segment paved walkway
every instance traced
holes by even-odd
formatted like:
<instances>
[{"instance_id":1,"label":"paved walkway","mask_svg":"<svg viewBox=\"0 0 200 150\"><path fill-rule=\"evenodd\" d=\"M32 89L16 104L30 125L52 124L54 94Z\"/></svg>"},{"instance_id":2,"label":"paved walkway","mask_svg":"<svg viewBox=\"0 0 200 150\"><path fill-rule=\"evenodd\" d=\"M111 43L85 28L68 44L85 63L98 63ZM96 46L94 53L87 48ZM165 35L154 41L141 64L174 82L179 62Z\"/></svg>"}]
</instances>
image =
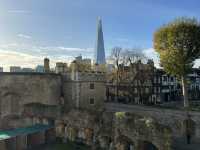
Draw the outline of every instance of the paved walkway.
<instances>
[{"instance_id":1,"label":"paved walkway","mask_svg":"<svg viewBox=\"0 0 200 150\"><path fill-rule=\"evenodd\" d=\"M200 143L194 142L194 141L190 143L192 144L187 144L185 140L183 139L178 139L180 140L176 140L174 143L173 150L200 150Z\"/></svg>"}]
</instances>

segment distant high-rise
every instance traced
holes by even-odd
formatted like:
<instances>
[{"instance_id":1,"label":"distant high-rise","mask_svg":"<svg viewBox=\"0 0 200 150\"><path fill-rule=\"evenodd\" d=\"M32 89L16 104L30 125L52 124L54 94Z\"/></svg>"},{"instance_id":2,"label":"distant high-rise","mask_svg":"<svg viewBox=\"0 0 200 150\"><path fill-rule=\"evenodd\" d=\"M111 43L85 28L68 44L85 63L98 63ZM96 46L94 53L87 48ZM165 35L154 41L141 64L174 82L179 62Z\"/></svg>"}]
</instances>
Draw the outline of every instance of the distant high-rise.
<instances>
[{"instance_id":1,"label":"distant high-rise","mask_svg":"<svg viewBox=\"0 0 200 150\"><path fill-rule=\"evenodd\" d=\"M34 72L34 69L30 68L23 68L22 67L21 72Z\"/></svg>"},{"instance_id":2,"label":"distant high-rise","mask_svg":"<svg viewBox=\"0 0 200 150\"><path fill-rule=\"evenodd\" d=\"M105 53L104 44L103 35L102 26L102 22L100 18L98 18L97 32L97 36L95 48L95 64L104 64L106 63L105 58Z\"/></svg>"},{"instance_id":3,"label":"distant high-rise","mask_svg":"<svg viewBox=\"0 0 200 150\"><path fill-rule=\"evenodd\" d=\"M21 72L21 67L19 66L10 66L10 72Z\"/></svg>"},{"instance_id":4,"label":"distant high-rise","mask_svg":"<svg viewBox=\"0 0 200 150\"><path fill-rule=\"evenodd\" d=\"M44 72L46 73L50 72L49 60L50 59L46 58L44 60Z\"/></svg>"},{"instance_id":5,"label":"distant high-rise","mask_svg":"<svg viewBox=\"0 0 200 150\"><path fill-rule=\"evenodd\" d=\"M44 66L42 65L37 65L35 69L35 72L42 73L44 73Z\"/></svg>"},{"instance_id":6,"label":"distant high-rise","mask_svg":"<svg viewBox=\"0 0 200 150\"><path fill-rule=\"evenodd\" d=\"M0 72L3 72L3 67L0 67Z\"/></svg>"}]
</instances>

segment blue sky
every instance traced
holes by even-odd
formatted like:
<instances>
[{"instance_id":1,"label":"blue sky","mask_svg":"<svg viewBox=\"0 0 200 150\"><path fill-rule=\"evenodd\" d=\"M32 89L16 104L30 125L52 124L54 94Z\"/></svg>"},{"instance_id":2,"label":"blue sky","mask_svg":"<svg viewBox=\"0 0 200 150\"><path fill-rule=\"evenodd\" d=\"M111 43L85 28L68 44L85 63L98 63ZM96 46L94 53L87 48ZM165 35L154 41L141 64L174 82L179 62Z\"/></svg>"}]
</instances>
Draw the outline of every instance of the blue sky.
<instances>
[{"instance_id":1,"label":"blue sky","mask_svg":"<svg viewBox=\"0 0 200 150\"><path fill-rule=\"evenodd\" d=\"M186 16L200 18L200 10L199 8L200 2L197 0L118 0L39 0L0 0L0 66L8 67L10 65L34 66L37 64L41 64L44 57L50 57L53 64L57 61L65 61L67 62L81 53L83 56L92 58L94 54L93 49L95 44L97 16L100 16L103 21L103 26L105 46L107 56L108 56L111 48L115 46L121 46L125 48L137 48L141 49L150 57L155 59L155 54L152 48L152 40L154 31L160 26L179 16Z\"/></svg>"}]
</instances>

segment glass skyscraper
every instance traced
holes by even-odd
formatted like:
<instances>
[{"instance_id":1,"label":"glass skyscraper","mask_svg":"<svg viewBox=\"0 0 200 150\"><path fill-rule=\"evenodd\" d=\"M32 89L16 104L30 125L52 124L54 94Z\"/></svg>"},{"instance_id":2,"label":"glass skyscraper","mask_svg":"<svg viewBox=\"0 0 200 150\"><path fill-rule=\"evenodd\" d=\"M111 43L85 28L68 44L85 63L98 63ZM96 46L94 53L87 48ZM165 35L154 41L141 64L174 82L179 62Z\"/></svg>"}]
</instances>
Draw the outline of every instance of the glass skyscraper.
<instances>
[{"instance_id":1,"label":"glass skyscraper","mask_svg":"<svg viewBox=\"0 0 200 150\"><path fill-rule=\"evenodd\" d=\"M102 22L100 18L98 18L97 32L97 36L95 48L95 64L104 64L106 63L105 58L105 53L104 44L103 33L102 26Z\"/></svg>"}]
</instances>

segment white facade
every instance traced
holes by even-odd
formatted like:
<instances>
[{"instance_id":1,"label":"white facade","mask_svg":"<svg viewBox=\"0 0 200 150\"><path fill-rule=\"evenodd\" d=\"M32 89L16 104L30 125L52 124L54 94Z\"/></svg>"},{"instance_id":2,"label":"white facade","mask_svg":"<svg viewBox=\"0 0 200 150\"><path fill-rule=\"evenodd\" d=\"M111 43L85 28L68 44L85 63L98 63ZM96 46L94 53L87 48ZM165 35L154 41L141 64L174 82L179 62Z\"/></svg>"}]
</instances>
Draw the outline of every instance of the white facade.
<instances>
[{"instance_id":1,"label":"white facade","mask_svg":"<svg viewBox=\"0 0 200 150\"><path fill-rule=\"evenodd\" d=\"M30 68L22 68L21 71L24 72L34 72L34 69Z\"/></svg>"},{"instance_id":2,"label":"white facade","mask_svg":"<svg viewBox=\"0 0 200 150\"><path fill-rule=\"evenodd\" d=\"M68 69L67 63L57 62L56 65L55 72L58 73L66 73L67 71L67 67Z\"/></svg>"},{"instance_id":3,"label":"white facade","mask_svg":"<svg viewBox=\"0 0 200 150\"><path fill-rule=\"evenodd\" d=\"M3 67L0 67L0 72L3 72Z\"/></svg>"},{"instance_id":4,"label":"white facade","mask_svg":"<svg viewBox=\"0 0 200 150\"><path fill-rule=\"evenodd\" d=\"M21 72L22 71L20 66L10 66L10 72Z\"/></svg>"},{"instance_id":5,"label":"white facade","mask_svg":"<svg viewBox=\"0 0 200 150\"><path fill-rule=\"evenodd\" d=\"M44 73L44 66L40 65L39 65L35 68L35 72Z\"/></svg>"}]
</instances>

